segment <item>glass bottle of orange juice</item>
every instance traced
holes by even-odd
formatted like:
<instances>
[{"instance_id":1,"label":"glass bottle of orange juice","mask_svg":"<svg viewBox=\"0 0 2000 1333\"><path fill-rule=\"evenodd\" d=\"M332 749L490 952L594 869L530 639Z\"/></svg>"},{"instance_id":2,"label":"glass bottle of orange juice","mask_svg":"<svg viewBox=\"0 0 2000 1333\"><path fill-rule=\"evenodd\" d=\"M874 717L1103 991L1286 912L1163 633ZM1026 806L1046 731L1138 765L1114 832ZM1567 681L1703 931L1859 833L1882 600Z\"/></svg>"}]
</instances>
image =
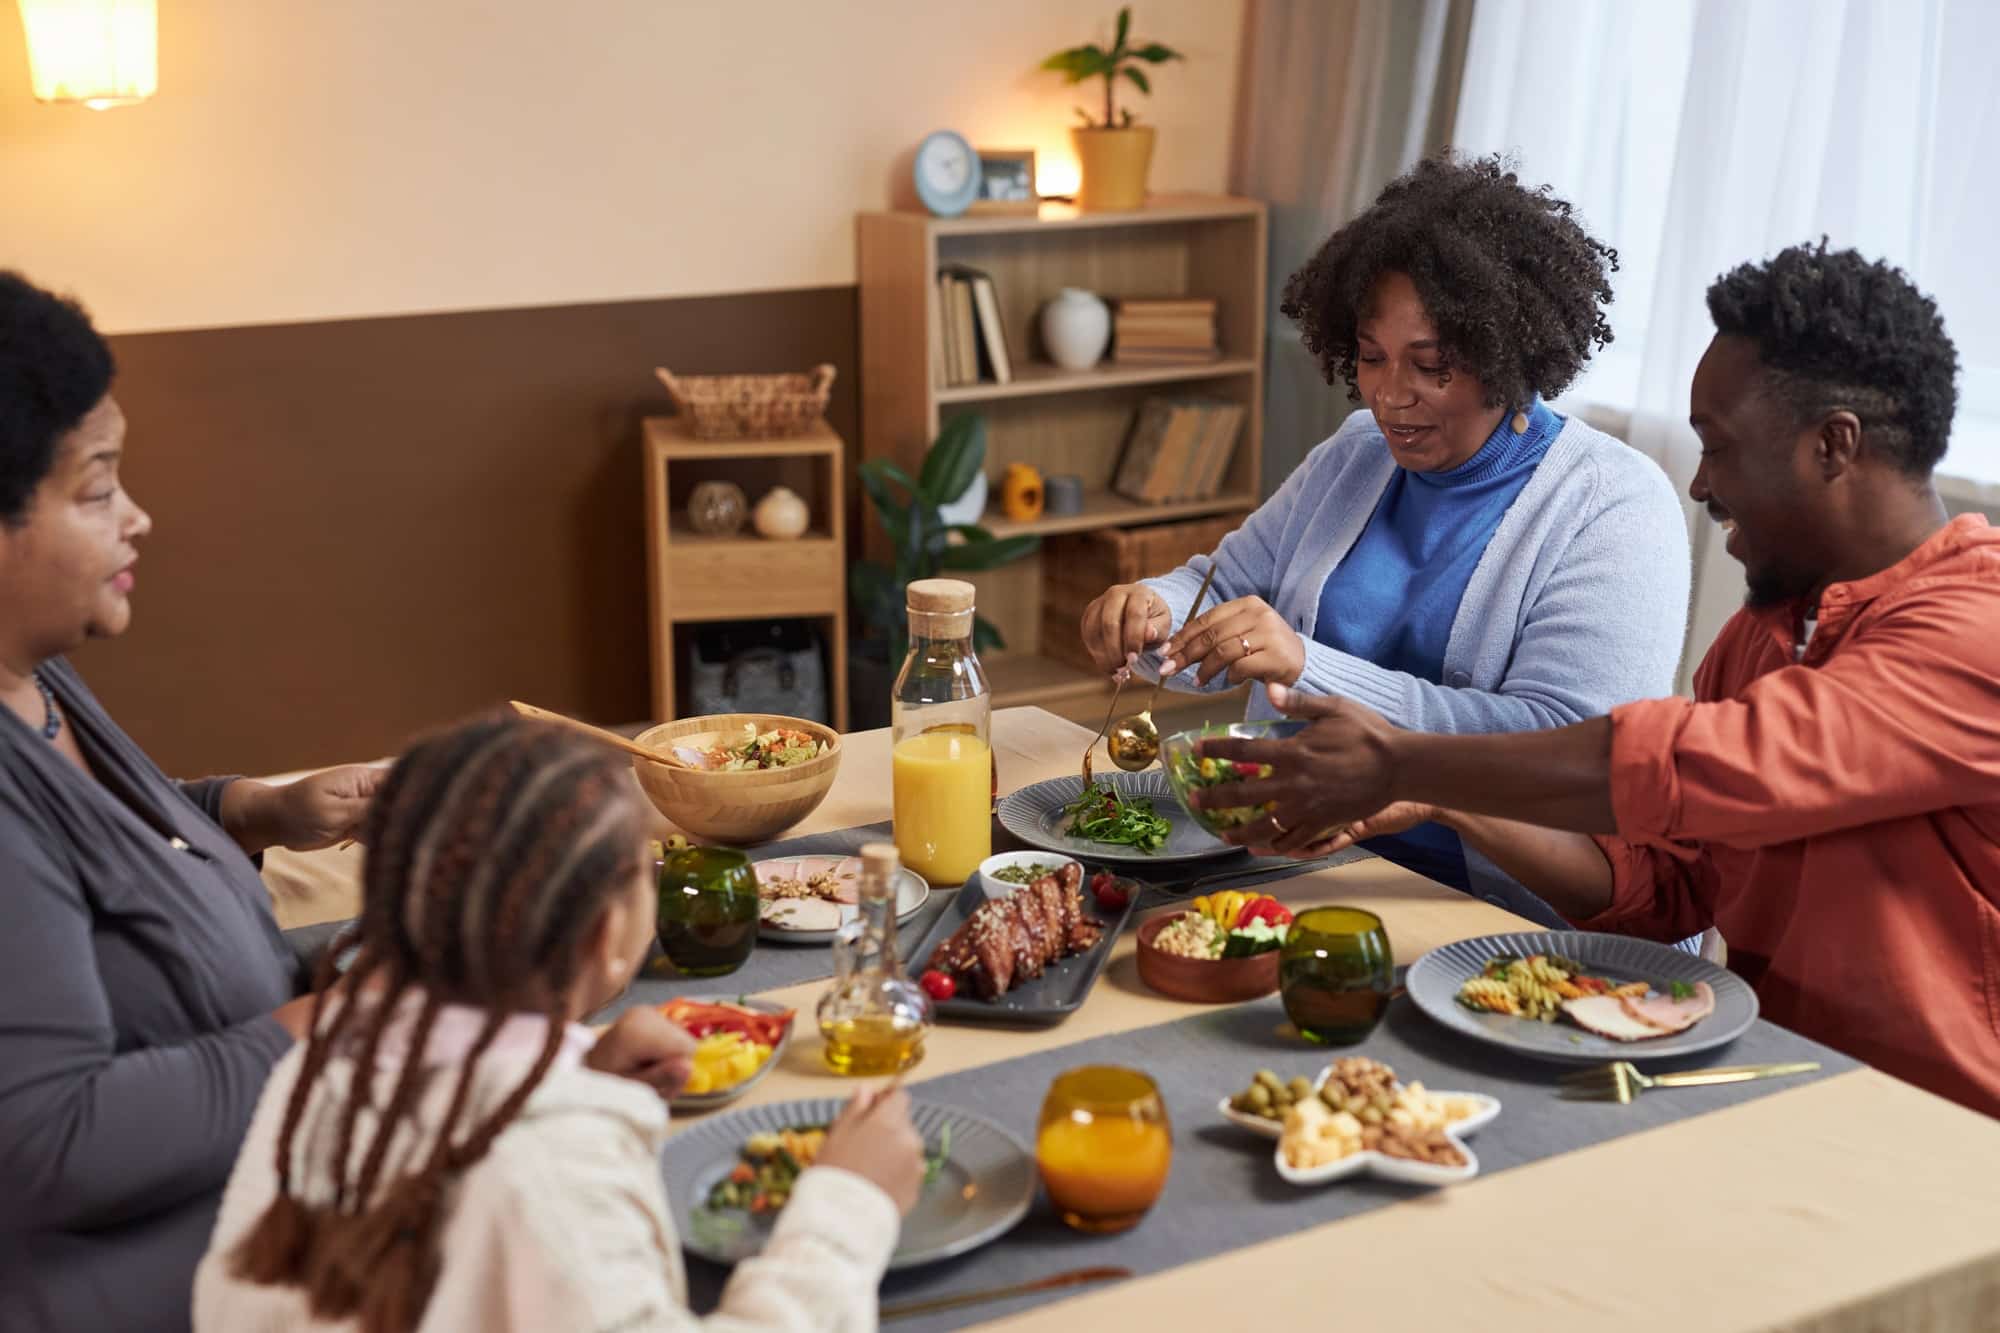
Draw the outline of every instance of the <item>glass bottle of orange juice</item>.
<instances>
[{"instance_id":1,"label":"glass bottle of orange juice","mask_svg":"<svg viewBox=\"0 0 2000 1333\"><path fill-rule=\"evenodd\" d=\"M955 885L965 882L991 853L991 820L997 773L990 745L991 697L985 673L973 648L974 587L960 580L931 579L912 582L907 589L909 651L895 683L892 704L894 837L904 863L935 885Z\"/></svg>"}]
</instances>

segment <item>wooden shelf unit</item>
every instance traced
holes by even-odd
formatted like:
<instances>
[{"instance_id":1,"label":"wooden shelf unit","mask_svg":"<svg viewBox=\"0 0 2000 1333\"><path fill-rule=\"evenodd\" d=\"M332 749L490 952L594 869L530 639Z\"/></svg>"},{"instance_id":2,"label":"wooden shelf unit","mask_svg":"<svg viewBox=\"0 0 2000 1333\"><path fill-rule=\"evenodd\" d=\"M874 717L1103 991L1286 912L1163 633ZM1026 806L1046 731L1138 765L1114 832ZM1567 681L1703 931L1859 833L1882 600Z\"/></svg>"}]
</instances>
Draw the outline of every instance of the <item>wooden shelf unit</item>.
<instances>
[{"instance_id":1,"label":"wooden shelf unit","mask_svg":"<svg viewBox=\"0 0 2000 1333\"><path fill-rule=\"evenodd\" d=\"M988 419L988 473L996 496L1007 464L1027 461L1047 475L1079 474L1087 490L1084 513L1016 523L989 512L985 525L997 535L1086 531L1251 510L1260 498L1267 236L1266 209L1259 201L1222 196L1157 196L1139 210L1092 214L1048 203L1037 214L938 219L916 212L863 213L856 219L861 313L862 458L891 458L914 475L948 415L979 412ZM1111 297L1214 297L1220 359L1201 364L1121 366L1107 360L1082 373L1056 368L1043 353L1036 325L1040 307L1068 285ZM1117 497L1108 490L1139 403L1152 394L1180 392L1233 400L1248 407L1246 422L1218 496L1207 500L1148 505ZM970 578L979 589L979 609L1000 628L1009 648L989 662L997 706L1037 704L1095 726L1109 700L1109 683L1041 654L1041 556ZM1014 369L1014 381L945 387L937 381L934 347L942 332L936 273L950 263L981 269L993 277ZM869 522L866 547L879 558L884 538Z\"/></svg>"},{"instance_id":2,"label":"wooden shelf unit","mask_svg":"<svg viewBox=\"0 0 2000 1333\"><path fill-rule=\"evenodd\" d=\"M828 703L835 729L845 730L848 722L844 443L823 421L803 436L772 440L701 440L691 437L677 418L647 418L643 427L644 485L647 538L653 717L658 722L677 717L678 631L681 627L726 621L801 619L815 621L825 639ZM791 542L760 538L747 519L741 531L728 537L696 533L686 515L687 498L697 484L709 480L730 480L742 487L752 507L772 485L786 484L806 501L812 517L807 532Z\"/></svg>"}]
</instances>

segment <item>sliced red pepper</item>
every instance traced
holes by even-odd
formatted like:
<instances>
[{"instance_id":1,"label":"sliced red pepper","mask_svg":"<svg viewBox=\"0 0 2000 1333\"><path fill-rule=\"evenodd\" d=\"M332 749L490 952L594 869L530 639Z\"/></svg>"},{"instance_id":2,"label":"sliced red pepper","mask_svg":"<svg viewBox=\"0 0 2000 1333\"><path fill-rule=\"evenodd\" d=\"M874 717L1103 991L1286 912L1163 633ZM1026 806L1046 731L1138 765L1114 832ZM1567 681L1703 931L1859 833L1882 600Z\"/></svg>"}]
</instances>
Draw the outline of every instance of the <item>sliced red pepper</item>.
<instances>
[{"instance_id":1,"label":"sliced red pepper","mask_svg":"<svg viewBox=\"0 0 2000 1333\"><path fill-rule=\"evenodd\" d=\"M1290 924L1293 915L1276 899L1266 895L1254 898L1244 905L1236 918L1235 926L1239 928L1255 920L1262 920L1275 927Z\"/></svg>"},{"instance_id":2,"label":"sliced red pepper","mask_svg":"<svg viewBox=\"0 0 2000 1333\"><path fill-rule=\"evenodd\" d=\"M663 1015L699 1039L720 1032L735 1032L750 1042L774 1047L789 1027L794 1015L791 1010L776 1016L729 1005L700 1003L678 998L660 1006Z\"/></svg>"}]
</instances>

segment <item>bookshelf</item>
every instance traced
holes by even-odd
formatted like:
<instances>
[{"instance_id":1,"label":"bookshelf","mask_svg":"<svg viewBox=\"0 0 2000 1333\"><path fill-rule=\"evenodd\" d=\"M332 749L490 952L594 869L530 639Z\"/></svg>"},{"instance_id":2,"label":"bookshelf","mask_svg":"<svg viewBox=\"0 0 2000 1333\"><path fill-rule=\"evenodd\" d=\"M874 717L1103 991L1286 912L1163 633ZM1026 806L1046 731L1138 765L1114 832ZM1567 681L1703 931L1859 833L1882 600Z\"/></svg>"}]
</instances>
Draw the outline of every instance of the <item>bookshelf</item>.
<instances>
[{"instance_id":1,"label":"bookshelf","mask_svg":"<svg viewBox=\"0 0 2000 1333\"><path fill-rule=\"evenodd\" d=\"M861 329L862 458L890 458L914 474L944 421L958 412L981 412L988 421L988 473L994 489L1009 462L1030 462L1046 475L1079 474L1087 490L1083 512L1020 523L1002 517L996 499L984 522L996 535L1071 533L1249 512L1260 499L1267 234L1266 208L1259 201L1223 196L1169 195L1129 212L1081 213L1068 206L1044 204L1038 214L936 218L917 212L873 212L857 218ZM1041 305L1067 285L1113 297L1207 297L1216 300L1219 360L1191 365L1100 365L1085 371L1060 370L1043 353L1036 324ZM1139 404L1154 394L1184 394L1242 402L1248 416L1217 496L1199 500L1144 505L1113 494L1109 488ZM1035 704L1096 726L1109 700L1108 682L1043 653L1042 558L975 575L981 611L999 627L1009 647L988 661L998 706ZM992 276L1014 367L1013 381L944 387L936 378L933 345L942 335L936 273L948 264L977 268ZM868 521L868 548L878 553L882 537Z\"/></svg>"}]
</instances>

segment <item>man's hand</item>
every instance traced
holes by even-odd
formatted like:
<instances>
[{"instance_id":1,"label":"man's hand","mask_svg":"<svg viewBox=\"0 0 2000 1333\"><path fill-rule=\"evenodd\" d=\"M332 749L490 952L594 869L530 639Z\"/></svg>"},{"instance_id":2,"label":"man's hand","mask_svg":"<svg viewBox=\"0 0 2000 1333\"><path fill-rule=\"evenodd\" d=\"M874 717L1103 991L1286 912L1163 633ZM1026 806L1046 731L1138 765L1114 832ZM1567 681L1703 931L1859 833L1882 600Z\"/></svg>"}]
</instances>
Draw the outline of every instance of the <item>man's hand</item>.
<instances>
[{"instance_id":1,"label":"man's hand","mask_svg":"<svg viewBox=\"0 0 2000 1333\"><path fill-rule=\"evenodd\" d=\"M279 786L240 778L223 789L220 819L226 831L246 852L255 853L277 845L296 852L326 848L355 835L386 772L381 767L353 765L322 771Z\"/></svg>"},{"instance_id":2,"label":"man's hand","mask_svg":"<svg viewBox=\"0 0 2000 1333\"><path fill-rule=\"evenodd\" d=\"M1135 583L1111 587L1088 606L1082 616L1081 633L1086 649L1099 669L1109 674L1130 666L1139 654L1164 640L1171 626L1171 611L1158 593L1142 584Z\"/></svg>"},{"instance_id":3,"label":"man's hand","mask_svg":"<svg viewBox=\"0 0 2000 1333\"><path fill-rule=\"evenodd\" d=\"M620 1014L584 1058L585 1066L601 1072L632 1079L655 1089L664 1100L678 1093L691 1075L697 1042L692 1035L651 1006L639 1006Z\"/></svg>"},{"instance_id":4,"label":"man's hand","mask_svg":"<svg viewBox=\"0 0 2000 1333\"><path fill-rule=\"evenodd\" d=\"M1392 739L1398 732L1376 713L1348 700L1308 695L1277 685L1270 689L1271 702L1287 715L1313 723L1291 740L1218 739L1200 742L1201 756L1272 767L1269 777L1219 785L1192 793L1193 802L1200 808L1274 805L1267 815L1222 835L1230 842L1296 856L1336 840L1349 825L1379 815L1392 801Z\"/></svg>"},{"instance_id":5,"label":"man's hand","mask_svg":"<svg viewBox=\"0 0 2000 1333\"><path fill-rule=\"evenodd\" d=\"M1287 686L1295 684L1306 666L1304 642L1282 617L1260 597L1249 596L1214 607L1184 624L1162 650L1162 675L1171 676L1191 666L1197 668L1197 683L1204 686L1225 672L1229 684L1238 685L1254 680L1270 685Z\"/></svg>"}]
</instances>

